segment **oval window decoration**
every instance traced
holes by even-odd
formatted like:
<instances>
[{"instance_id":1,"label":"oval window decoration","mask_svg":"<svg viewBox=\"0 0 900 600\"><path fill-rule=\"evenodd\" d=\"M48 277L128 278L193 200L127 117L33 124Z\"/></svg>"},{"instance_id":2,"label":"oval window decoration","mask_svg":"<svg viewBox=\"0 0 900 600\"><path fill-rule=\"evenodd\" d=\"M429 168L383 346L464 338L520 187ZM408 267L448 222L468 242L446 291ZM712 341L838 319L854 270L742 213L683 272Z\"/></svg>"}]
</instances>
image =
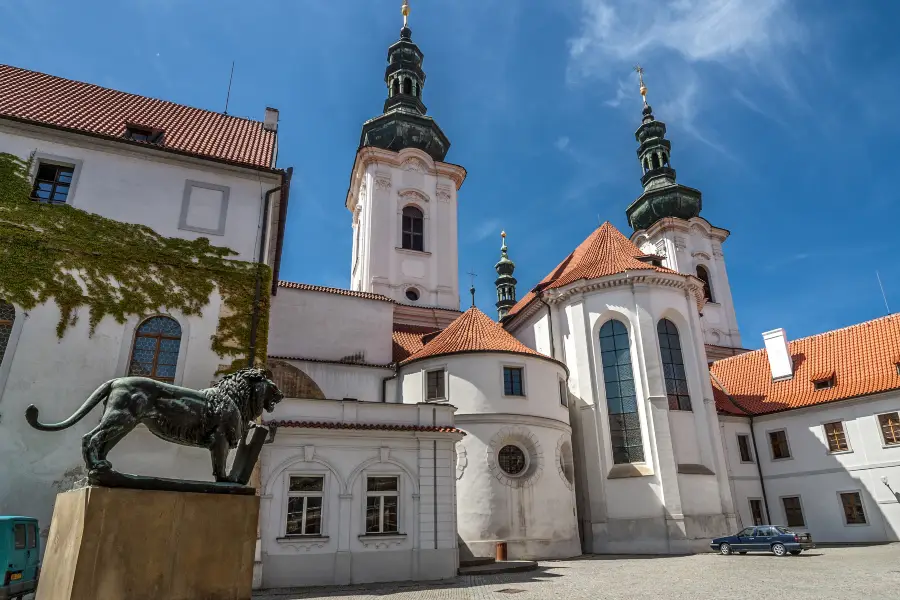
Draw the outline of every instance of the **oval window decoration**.
<instances>
[{"instance_id":1,"label":"oval window decoration","mask_svg":"<svg viewBox=\"0 0 900 600\"><path fill-rule=\"evenodd\" d=\"M415 288L411 287L406 290L406 295L407 299L414 302L418 301L420 297L419 291Z\"/></svg>"},{"instance_id":2,"label":"oval window decoration","mask_svg":"<svg viewBox=\"0 0 900 600\"><path fill-rule=\"evenodd\" d=\"M515 445L510 444L502 447L498 454L498 463L500 467L506 474L514 476L522 474L527 469L527 459L525 454L521 448Z\"/></svg>"}]
</instances>

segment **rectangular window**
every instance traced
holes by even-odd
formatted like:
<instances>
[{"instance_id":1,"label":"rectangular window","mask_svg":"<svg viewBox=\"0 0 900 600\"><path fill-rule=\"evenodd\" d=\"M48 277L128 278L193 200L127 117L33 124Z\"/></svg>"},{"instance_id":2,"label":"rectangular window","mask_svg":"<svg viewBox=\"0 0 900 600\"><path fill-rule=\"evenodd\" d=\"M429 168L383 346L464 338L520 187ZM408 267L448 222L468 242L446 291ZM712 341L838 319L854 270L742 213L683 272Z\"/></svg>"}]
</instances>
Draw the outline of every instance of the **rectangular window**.
<instances>
[{"instance_id":1,"label":"rectangular window","mask_svg":"<svg viewBox=\"0 0 900 600\"><path fill-rule=\"evenodd\" d=\"M74 167L48 163L39 162L31 196L32 200L42 203L59 204L66 203L74 175Z\"/></svg>"},{"instance_id":2,"label":"rectangular window","mask_svg":"<svg viewBox=\"0 0 900 600\"><path fill-rule=\"evenodd\" d=\"M741 462L752 463L753 459L750 447L750 440L748 435L738 433L737 438Z\"/></svg>"},{"instance_id":3,"label":"rectangular window","mask_svg":"<svg viewBox=\"0 0 900 600\"><path fill-rule=\"evenodd\" d=\"M778 431L769 432L769 435L773 460L790 458L790 451L785 430L780 430Z\"/></svg>"},{"instance_id":4,"label":"rectangular window","mask_svg":"<svg viewBox=\"0 0 900 600\"><path fill-rule=\"evenodd\" d=\"M559 386L560 404L564 407L568 407L568 393L566 383L564 380L559 380Z\"/></svg>"},{"instance_id":5,"label":"rectangular window","mask_svg":"<svg viewBox=\"0 0 900 600\"><path fill-rule=\"evenodd\" d=\"M27 536L27 549L34 549L37 545L37 536L36 527L34 523L29 523L26 530Z\"/></svg>"},{"instance_id":6,"label":"rectangular window","mask_svg":"<svg viewBox=\"0 0 900 600\"><path fill-rule=\"evenodd\" d=\"M849 449L846 439L846 437L842 422L833 422L824 424L824 429L826 438L830 452L838 452L845 451Z\"/></svg>"},{"instance_id":7,"label":"rectangular window","mask_svg":"<svg viewBox=\"0 0 900 600\"><path fill-rule=\"evenodd\" d=\"M896 411L891 413L883 414L878 416L879 423L885 445L900 445L900 418Z\"/></svg>"},{"instance_id":8,"label":"rectangular window","mask_svg":"<svg viewBox=\"0 0 900 600\"><path fill-rule=\"evenodd\" d=\"M524 396L523 385L523 369L518 367L504 367L504 394L510 396Z\"/></svg>"},{"instance_id":9,"label":"rectangular window","mask_svg":"<svg viewBox=\"0 0 900 600\"><path fill-rule=\"evenodd\" d=\"M398 477L380 477L368 477L366 483L367 487L366 510L366 534L393 533L398 533L399 486Z\"/></svg>"},{"instance_id":10,"label":"rectangular window","mask_svg":"<svg viewBox=\"0 0 900 600\"><path fill-rule=\"evenodd\" d=\"M439 370L428 371L426 374L427 382L427 390L426 399L429 400L445 399L445 373L443 369Z\"/></svg>"},{"instance_id":11,"label":"rectangular window","mask_svg":"<svg viewBox=\"0 0 900 600\"><path fill-rule=\"evenodd\" d=\"M287 521L285 534L289 536L294 535L322 535L322 512L324 485L324 476L291 476L289 480Z\"/></svg>"},{"instance_id":12,"label":"rectangular window","mask_svg":"<svg viewBox=\"0 0 900 600\"><path fill-rule=\"evenodd\" d=\"M786 525L789 527L804 527L805 525L799 496L795 497L786 497L782 498L786 520Z\"/></svg>"},{"instance_id":13,"label":"rectangular window","mask_svg":"<svg viewBox=\"0 0 900 600\"><path fill-rule=\"evenodd\" d=\"M816 381L814 381L814 390L818 391L819 390L829 389L834 387L834 378L832 377L827 379Z\"/></svg>"},{"instance_id":14,"label":"rectangular window","mask_svg":"<svg viewBox=\"0 0 900 600\"><path fill-rule=\"evenodd\" d=\"M844 513L845 523L849 525L858 524L866 524L867 522L859 492L848 492L844 493L840 493L840 497Z\"/></svg>"},{"instance_id":15,"label":"rectangular window","mask_svg":"<svg viewBox=\"0 0 900 600\"><path fill-rule=\"evenodd\" d=\"M24 524L19 523L14 525L14 549L26 549L26 528Z\"/></svg>"},{"instance_id":16,"label":"rectangular window","mask_svg":"<svg viewBox=\"0 0 900 600\"><path fill-rule=\"evenodd\" d=\"M749 501L751 513L751 517L754 525L763 525L762 503L760 499L750 499Z\"/></svg>"}]
</instances>

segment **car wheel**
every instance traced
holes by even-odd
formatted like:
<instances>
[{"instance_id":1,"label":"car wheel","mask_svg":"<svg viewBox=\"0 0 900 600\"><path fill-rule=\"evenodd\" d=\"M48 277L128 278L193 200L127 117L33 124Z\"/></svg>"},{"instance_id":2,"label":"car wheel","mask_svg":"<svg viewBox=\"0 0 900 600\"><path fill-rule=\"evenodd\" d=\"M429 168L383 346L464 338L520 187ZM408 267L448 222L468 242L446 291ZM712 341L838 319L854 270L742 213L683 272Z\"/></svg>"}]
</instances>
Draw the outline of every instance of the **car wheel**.
<instances>
[{"instance_id":1,"label":"car wheel","mask_svg":"<svg viewBox=\"0 0 900 600\"><path fill-rule=\"evenodd\" d=\"M727 543L723 543L719 545L719 550L722 555L731 555L732 553L731 546Z\"/></svg>"},{"instance_id":2,"label":"car wheel","mask_svg":"<svg viewBox=\"0 0 900 600\"><path fill-rule=\"evenodd\" d=\"M789 554L796 556L801 554L801 550L794 550L789 552L791 553Z\"/></svg>"},{"instance_id":3,"label":"car wheel","mask_svg":"<svg viewBox=\"0 0 900 600\"><path fill-rule=\"evenodd\" d=\"M786 548L783 544L779 543L774 543L771 549L773 553L777 556L784 556L787 552Z\"/></svg>"}]
</instances>

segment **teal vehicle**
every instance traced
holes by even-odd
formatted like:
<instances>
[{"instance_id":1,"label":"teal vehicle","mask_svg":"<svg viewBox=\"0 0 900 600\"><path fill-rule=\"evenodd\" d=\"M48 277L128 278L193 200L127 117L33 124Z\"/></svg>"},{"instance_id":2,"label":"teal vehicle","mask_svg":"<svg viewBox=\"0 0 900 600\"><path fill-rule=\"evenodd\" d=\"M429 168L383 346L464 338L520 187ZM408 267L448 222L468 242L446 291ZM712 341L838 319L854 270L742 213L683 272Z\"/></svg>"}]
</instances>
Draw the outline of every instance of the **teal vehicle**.
<instances>
[{"instance_id":1,"label":"teal vehicle","mask_svg":"<svg viewBox=\"0 0 900 600\"><path fill-rule=\"evenodd\" d=\"M39 527L37 519L29 517L0 516L0 584L0 600L20 599L26 594L36 590L40 568Z\"/></svg>"}]
</instances>

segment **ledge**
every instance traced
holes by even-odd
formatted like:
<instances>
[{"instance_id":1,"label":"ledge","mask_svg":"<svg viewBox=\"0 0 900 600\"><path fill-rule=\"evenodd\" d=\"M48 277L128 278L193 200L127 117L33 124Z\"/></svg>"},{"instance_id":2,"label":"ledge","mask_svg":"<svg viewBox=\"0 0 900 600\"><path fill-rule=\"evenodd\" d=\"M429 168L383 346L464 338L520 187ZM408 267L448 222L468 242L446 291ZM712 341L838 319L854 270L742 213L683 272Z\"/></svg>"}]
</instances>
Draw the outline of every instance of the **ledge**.
<instances>
[{"instance_id":1,"label":"ledge","mask_svg":"<svg viewBox=\"0 0 900 600\"><path fill-rule=\"evenodd\" d=\"M377 549L382 549L400 545L407 540L407 534L397 533L392 533L388 534L363 534L358 536L358 540L366 547L374 547Z\"/></svg>"},{"instance_id":2,"label":"ledge","mask_svg":"<svg viewBox=\"0 0 900 600\"><path fill-rule=\"evenodd\" d=\"M289 536L278 537L275 541L280 544L287 543L321 543L328 542L330 538L329 536L312 535L287 535Z\"/></svg>"},{"instance_id":3,"label":"ledge","mask_svg":"<svg viewBox=\"0 0 900 600\"><path fill-rule=\"evenodd\" d=\"M654 470L645 464L620 464L614 466L609 472L607 476L608 479L613 479L650 476L654 475Z\"/></svg>"},{"instance_id":4,"label":"ledge","mask_svg":"<svg viewBox=\"0 0 900 600\"><path fill-rule=\"evenodd\" d=\"M707 467L701 464L677 464L677 473L682 474L709 475L716 475L713 471Z\"/></svg>"},{"instance_id":5,"label":"ledge","mask_svg":"<svg viewBox=\"0 0 900 600\"><path fill-rule=\"evenodd\" d=\"M424 256L431 256L432 253L428 251L419 251L411 249L408 249L400 247L395 247L395 250L399 252L413 255Z\"/></svg>"}]
</instances>

